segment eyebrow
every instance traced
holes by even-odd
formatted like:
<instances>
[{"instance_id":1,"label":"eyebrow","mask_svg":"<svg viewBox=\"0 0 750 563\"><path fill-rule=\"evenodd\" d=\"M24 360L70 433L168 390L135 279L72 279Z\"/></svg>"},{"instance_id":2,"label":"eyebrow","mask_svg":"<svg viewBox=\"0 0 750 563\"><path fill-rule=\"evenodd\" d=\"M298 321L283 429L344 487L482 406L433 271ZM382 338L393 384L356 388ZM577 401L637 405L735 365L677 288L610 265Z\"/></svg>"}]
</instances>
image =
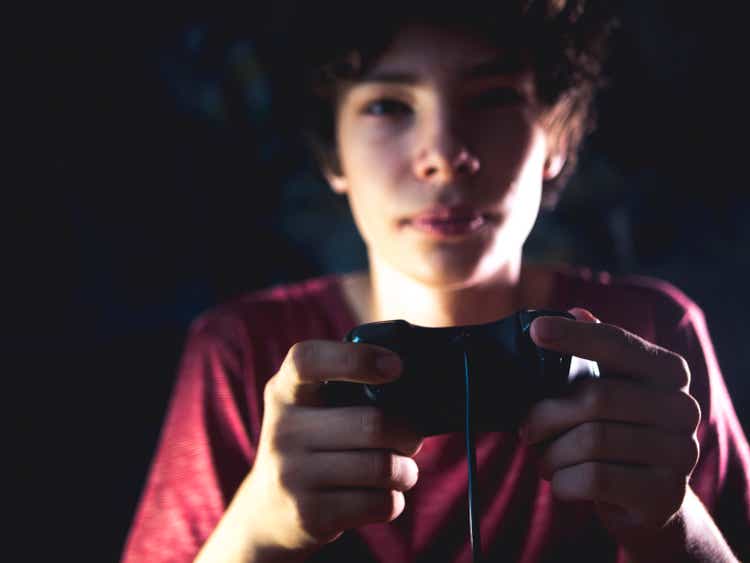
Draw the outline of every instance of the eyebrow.
<instances>
[{"instance_id":1,"label":"eyebrow","mask_svg":"<svg viewBox=\"0 0 750 563\"><path fill-rule=\"evenodd\" d=\"M460 73L460 80L474 80L491 77L500 76L512 76L520 73L524 68L521 58L517 56L502 56L478 64ZM358 80L360 82L393 83L414 85L423 82L421 76L406 72L389 72L373 72L365 75Z\"/></svg>"},{"instance_id":2,"label":"eyebrow","mask_svg":"<svg viewBox=\"0 0 750 563\"><path fill-rule=\"evenodd\" d=\"M385 83L408 84L412 85L420 83L421 81L419 77L413 74L400 72L373 72L363 76L356 80L356 82L365 83Z\"/></svg>"}]
</instances>

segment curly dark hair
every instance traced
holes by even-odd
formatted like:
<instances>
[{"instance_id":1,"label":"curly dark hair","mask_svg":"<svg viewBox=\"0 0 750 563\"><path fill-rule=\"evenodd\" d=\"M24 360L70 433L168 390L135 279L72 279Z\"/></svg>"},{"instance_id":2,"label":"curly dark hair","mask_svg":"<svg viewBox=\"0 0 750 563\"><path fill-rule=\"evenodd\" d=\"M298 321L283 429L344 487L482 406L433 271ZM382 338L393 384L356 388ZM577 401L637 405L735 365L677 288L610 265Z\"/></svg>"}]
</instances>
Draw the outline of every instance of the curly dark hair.
<instances>
[{"instance_id":1,"label":"curly dark hair","mask_svg":"<svg viewBox=\"0 0 750 563\"><path fill-rule=\"evenodd\" d=\"M555 142L565 142L567 161L560 175L545 184L544 204L553 205L575 167L581 142L595 127L594 95L603 84L603 66L609 38L617 23L612 0L462 0L460 4L425 0L380 0L371 6L344 0L286 2L268 29L276 43L276 54L269 63L268 74L276 87L277 107L288 124L293 123L309 146L321 169L341 173L336 143L335 110L336 98L341 81L355 81L369 71L402 28L410 24L425 24L465 31L494 45L521 54L533 73L544 126Z\"/></svg>"}]
</instances>

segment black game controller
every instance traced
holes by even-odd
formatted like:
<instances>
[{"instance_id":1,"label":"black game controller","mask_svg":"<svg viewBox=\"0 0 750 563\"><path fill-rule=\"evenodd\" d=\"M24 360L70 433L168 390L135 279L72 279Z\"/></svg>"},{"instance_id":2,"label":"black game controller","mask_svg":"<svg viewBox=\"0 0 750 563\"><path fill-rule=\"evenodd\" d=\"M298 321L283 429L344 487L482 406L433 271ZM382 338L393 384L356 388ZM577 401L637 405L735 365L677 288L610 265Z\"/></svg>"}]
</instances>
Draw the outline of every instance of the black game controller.
<instances>
[{"instance_id":1,"label":"black game controller","mask_svg":"<svg viewBox=\"0 0 750 563\"><path fill-rule=\"evenodd\" d=\"M562 393L567 384L582 377L599 377L598 366L595 362L539 348L532 342L529 331L532 321L539 316L557 316L574 319L569 313L543 310L521 310L510 316L488 324L442 328L429 328L412 325L403 320L369 323L353 328L345 338L349 342L373 344L390 349L399 355L403 363L403 372L397 381L380 385L339 382L328 382L324 387L327 404L334 406L375 405L392 414L405 418L424 436L463 431L465 427L465 389L467 375L471 397L471 425L477 431L514 431L534 402Z\"/></svg>"}]
</instances>

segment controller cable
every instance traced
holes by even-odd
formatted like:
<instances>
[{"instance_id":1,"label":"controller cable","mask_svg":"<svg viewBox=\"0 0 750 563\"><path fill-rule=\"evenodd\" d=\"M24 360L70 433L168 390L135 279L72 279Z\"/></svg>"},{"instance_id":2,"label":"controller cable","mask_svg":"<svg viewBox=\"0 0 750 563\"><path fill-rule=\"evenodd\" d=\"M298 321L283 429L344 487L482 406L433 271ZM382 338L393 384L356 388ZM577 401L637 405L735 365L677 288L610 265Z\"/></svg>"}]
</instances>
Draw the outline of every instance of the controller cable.
<instances>
[{"instance_id":1,"label":"controller cable","mask_svg":"<svg viewBox=\"0 0 750 563\"><path fill-rule=\"evenodd\" d=\"M474 440L474 430L471 423L472 416L468 352L464 345L465 395L465 434L468 468L468 517L470 540L472 552L472 559L473 563L481 563L481 542L479 521L475 512L476 484L476 456ZM463 334L464 338L469 334Z\"/></svg>"}]
</instances>

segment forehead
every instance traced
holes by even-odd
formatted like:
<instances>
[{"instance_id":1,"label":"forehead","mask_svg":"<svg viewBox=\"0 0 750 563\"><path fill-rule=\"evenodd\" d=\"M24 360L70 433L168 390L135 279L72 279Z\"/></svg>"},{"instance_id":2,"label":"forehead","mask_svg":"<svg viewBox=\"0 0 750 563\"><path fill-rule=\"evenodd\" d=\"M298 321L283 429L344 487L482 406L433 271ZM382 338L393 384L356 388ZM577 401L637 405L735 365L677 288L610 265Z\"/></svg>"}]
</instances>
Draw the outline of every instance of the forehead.
<instances>
[{"instance_id":1,"label":"forehead","mask_svg":"<svg viewBox=\"0 0 750 563\"><path fill-rule=\"evenodd\" d=\"M436 80L455 79L468 80L503 75L509 76L522 73L524 66L519 49L504 49L467 30L442 28L413 24L399 31L389 46L366 74L361 79L365 82L423 82Z\"/></svg>"}]
</instances>

